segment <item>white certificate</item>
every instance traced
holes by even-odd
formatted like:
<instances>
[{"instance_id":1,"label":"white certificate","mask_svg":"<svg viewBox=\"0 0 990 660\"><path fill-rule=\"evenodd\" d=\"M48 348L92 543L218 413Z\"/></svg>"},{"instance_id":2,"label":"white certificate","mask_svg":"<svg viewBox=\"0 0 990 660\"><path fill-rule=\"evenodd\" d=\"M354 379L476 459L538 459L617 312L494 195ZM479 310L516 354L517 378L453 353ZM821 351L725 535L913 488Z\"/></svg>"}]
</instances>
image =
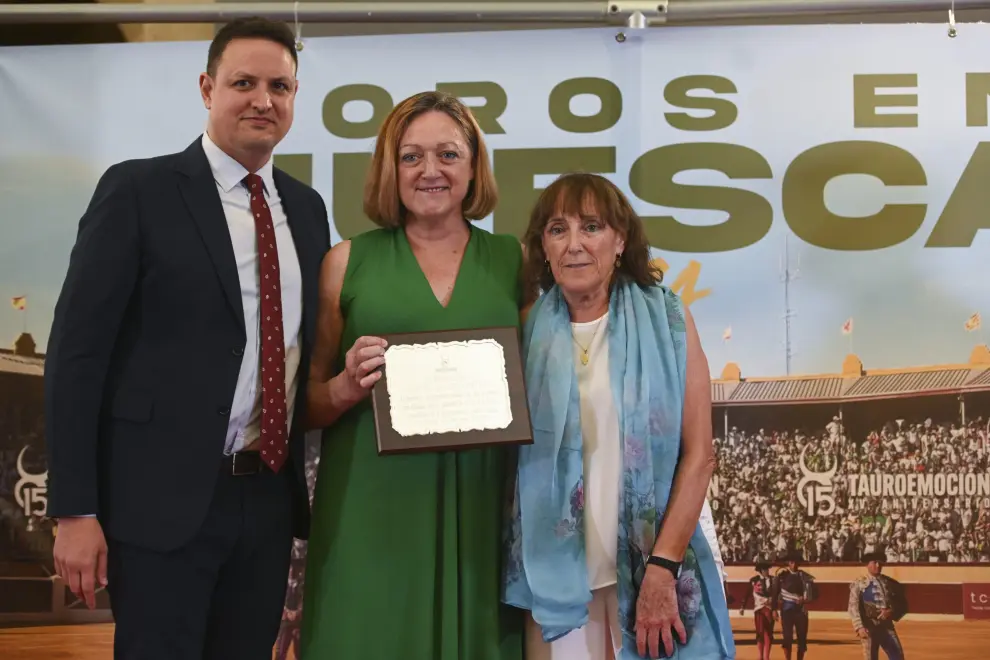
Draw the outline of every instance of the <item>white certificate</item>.
<instances>
[{"instance_id":1,"label":"white certificate","mask_svg":"<svg viewBox=\"0 0 990 660\"><path fill-rule=\"evenodd\" d=\"M512 421L505 357L502 345L493 339L392 345L385 352L386 381L392 427L401 436L424 435L441 433L506 429Z\"/></svg>"}]
</instances>

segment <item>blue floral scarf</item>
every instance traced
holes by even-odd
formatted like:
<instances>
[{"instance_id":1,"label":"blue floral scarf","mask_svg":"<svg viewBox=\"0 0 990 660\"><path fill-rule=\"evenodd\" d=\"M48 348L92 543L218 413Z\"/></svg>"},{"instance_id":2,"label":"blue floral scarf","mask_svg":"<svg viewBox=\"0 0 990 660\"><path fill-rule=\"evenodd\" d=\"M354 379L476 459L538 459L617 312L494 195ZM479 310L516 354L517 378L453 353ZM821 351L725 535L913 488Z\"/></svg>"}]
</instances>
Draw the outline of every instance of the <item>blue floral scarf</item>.
<instances>
[{"instance_id":1,"label":"blue floral scarf","mask_svg":"<svg viewBox=\"0 0 990 660\"><path fill-rule=\"evenodd\" d=\"M512 504L507 529L503 601L531 612L548 643L586 624L591 597L585 555L582 438L569 312L559 288L555 286L536 302L524 326L522 348L534 443L521 447ZM609 305L608 341L611 385L619 416L624 486L620 500L617 566L619 620L623 633L623 651L617 660L640 658L636 650L635 613L638 590L668 502L679 457L686 365L686 332L682 301L663 284L644 288L629 281L614 284ZM722 584L712 553L699 523L693 533L677 586L679 612L688 634L687 645L677 645L673 658L715 660L735 658L735 649Z\"/></svg>"}]
</instances>

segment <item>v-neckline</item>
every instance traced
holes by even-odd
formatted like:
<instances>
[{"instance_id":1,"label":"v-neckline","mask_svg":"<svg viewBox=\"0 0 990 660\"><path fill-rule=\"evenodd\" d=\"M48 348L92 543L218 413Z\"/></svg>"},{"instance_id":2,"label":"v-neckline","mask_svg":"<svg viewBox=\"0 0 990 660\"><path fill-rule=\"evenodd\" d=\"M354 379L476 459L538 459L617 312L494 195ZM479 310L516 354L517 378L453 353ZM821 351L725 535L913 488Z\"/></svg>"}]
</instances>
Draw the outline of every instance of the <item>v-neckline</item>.
<instances>
[{"instance_id":1,"label":"v-neckline","mask_svg":"<svg viewBox=\"0 0 990 660\"><path fill-rule=\"evenodd\" d=\"M449 296L445 306L437 297L427 276L413 250L404 228L399 229L402 242L418 273L420 282L424 285L429 298L441 310L448 310L453 303L461 281L465 265L469 261L465 258L476 237L476 228L468 221L469 237L465 244Z\"/></svg>"}]
</instances>

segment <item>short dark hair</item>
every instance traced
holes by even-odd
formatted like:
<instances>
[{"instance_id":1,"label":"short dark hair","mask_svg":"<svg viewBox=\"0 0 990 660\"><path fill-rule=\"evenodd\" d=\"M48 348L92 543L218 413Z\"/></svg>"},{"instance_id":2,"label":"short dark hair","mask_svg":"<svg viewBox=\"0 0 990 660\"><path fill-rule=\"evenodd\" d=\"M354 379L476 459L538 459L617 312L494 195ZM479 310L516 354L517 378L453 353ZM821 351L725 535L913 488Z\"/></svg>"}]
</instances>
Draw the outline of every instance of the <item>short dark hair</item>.
<instances>
[{"instance_id":1,"label":"short dark hair","mask_svg":"<svg viewBox=\"0 0 990 660\"><path fill-rule=\"evenodd\" d=\"M296 40L294 34L287 24L270 20L259 16L236 19L225 25L217 32L209 47L206 71L211 77L215 77L218 62L229 43L235 39L248 38L266 39L283 46L288 50L294 62L294 66L298 69L298 55L296 51Z\"/></svg>"}]
</instances>

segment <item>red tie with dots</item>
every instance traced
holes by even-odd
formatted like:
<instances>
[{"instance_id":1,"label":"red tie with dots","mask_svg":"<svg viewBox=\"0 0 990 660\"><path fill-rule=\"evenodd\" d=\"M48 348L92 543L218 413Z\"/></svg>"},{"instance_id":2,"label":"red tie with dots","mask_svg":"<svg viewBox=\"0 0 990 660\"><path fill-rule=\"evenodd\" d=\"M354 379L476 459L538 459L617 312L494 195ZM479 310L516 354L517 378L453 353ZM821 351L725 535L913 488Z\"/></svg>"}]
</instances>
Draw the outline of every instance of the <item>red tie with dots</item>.
<instances>
[{"instance_id":1,"label":"red tie with dots","mask_svg":"<svg viewBox=\"0 0 990 660\"><path fill-rule=\"evenodd\" d=\"M261 390L260 451L263 462L274 472L279 472L287 457L287 412L285 396L285 378L279 260L272 217L264 195L264 186L261 176L250 174L244 179L250 192L250 203L255 222L260 276L259 292L260 296Z\"/></svg>"}]
</instances>

